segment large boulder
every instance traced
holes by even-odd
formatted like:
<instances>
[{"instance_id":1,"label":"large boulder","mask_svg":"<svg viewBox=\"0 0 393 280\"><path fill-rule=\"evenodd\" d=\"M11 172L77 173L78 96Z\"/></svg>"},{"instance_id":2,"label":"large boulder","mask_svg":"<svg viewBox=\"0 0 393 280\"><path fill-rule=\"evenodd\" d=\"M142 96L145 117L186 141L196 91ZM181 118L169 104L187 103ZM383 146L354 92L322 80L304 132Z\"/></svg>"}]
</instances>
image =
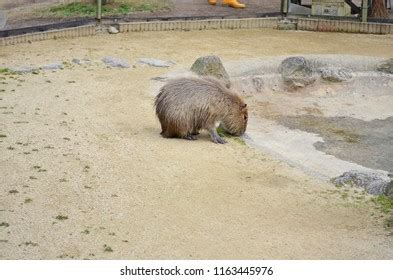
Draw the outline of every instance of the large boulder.
<instances>
[{"instance_id":1,"label":"large boulder","mask_svg":"<svg viewBox=\"0 0 393 280\"><path fill-rule=\"evenodd\" d=\"M377 70L385 73L393 74L393 58L391 58L383 62L379 65L378 64Z\"/></svg>"},{"instance_id":2,"label":"large boulder","mask_svg":"<svg viewBox=\"0 0 393 280\"><path fill-rule=\"evenodd\" d=\"M279 67L279 71L286 86L294 89L304 87L308 85L313 84L316 80L316 76L314 72L311 68L307 60L303 57L289 57L282 61Z\"/></svg>"},{"instance_id":3,"label":"large boulder","mask_svg":"<svg viewBox=\"0 0 393 280\"><path fill-rule=\"evenodd\" d=\"M343 68L331 67L327 67L325 68L321 68L320 71L322 79L332 82L340 82L347 81L351 79L352 79L353 75L351 70Z\"/></svg>"},{"instance_id":4,"label":"large boulder","mask_svg":"<svg viewBox=\"0 0 393 280\"><path fill-rule=\"evenodd\" d=\"M336 178L332 179L332 181L335 185L342 186L352 187L356 187L364 189L368 193L374 195L381 195L381 194L393 197L393 184L390 178L377 173L372 173L370 172L368 173L360 171L352 170L342 174L342 175Z\"/></svg>"},{"instance_id":5,"label":"large boulder","mask_svg":"<svg viewBox=\"0 0 393 280\"><path fill-rule=\"evenodd\" d=\"M226 71L219 57L211 55L212 56L206 56L198 58L194 63L191 68L191 71L201 76L212 76L217 78L223 81L228 88L229 88L231 84L228 73Z\"/></svg>"}]
</instances>

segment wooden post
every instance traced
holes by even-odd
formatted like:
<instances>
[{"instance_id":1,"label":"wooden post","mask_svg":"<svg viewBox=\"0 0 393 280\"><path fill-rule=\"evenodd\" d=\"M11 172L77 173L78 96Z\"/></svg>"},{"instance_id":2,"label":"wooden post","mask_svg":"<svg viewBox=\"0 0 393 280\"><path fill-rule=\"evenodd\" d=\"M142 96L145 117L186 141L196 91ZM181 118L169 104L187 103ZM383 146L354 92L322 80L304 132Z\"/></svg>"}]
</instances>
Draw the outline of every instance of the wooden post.
<instances>
[{"instance_id":1,"label":"wooden post","mask_svg":"<svg viewBox=\"0 0 393 280\"><path fill-rule=\"evenodd\" d=\"M97 18L98 22L101 22L101 18L102 12L101 7L102 9L102 0L97 0L97 13L96 20Z\"/></svg>"},{"instance_id":2,"label":"wooden post","mask_svg":"<svg viewBox=\"0 0 393 280\"><path fill-rule=\"evenodd\" d=\"M362 0L362 8L361 21L363 22L367 22L368 10L368 0Z\"/></svg>"},{"instance_id":3,"label":"wooden post","mask_svg":"<svg viewBox=\"0 0 393 280\"><path fill-rule=\"evenodd\" d=\"M281 9L283 14L286 15L287 15L289 10L289 7L290 3L289 5L290 0L282 0L281 3Z\"/></svg>"}]
</instances>

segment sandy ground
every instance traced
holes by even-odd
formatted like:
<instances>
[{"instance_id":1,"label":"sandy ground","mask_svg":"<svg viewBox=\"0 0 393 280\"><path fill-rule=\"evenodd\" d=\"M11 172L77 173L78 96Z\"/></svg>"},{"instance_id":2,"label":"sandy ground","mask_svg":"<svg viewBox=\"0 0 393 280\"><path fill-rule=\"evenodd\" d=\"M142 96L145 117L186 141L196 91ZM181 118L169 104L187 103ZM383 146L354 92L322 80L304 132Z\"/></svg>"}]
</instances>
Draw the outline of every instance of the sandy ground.
<instances>
[{"instance_id":1,"label":"sandy ground","mask_svg":"<svg viewBox=\"0 0 393 280\"><path fill-rule=\"evenodd\" d=\"M392 238L383 227L384 216L369 202L357 203L329 184L312 179L302 172L258 151L232 140L227 145L214 145L205 133L196 141L162 139L152 105L151 78L190 66L198 56L215 53L225 61L267 56L306 53L355 54L388 57L393 55L393 36L383 36L296 32L283 32L271 30L134 33L49 41L0 48L0 66L42 65L54 61L69 61L73 58L87 58L97 61L107 55L124 58L133 63L141 56L175 60L177 65L169 69L138 66L127 69L110 69L99 63L89 66L70 66L63 70L28 74L0 81L0 163L0 259L54 259L58 258L93 259L280 259L393 259Z\"/></svg>"}]
</instances>

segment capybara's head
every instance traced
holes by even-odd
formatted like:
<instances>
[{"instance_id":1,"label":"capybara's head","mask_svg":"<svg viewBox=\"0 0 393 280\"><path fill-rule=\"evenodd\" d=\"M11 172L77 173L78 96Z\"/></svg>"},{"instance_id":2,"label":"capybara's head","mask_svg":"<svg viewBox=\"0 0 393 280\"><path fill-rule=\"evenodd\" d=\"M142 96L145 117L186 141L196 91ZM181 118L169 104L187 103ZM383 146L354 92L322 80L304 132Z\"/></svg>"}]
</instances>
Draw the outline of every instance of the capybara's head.
<instances>
[{"instance_id":1,"label":"capybara's head","mask_svg":"<svg viewBox=\"0 0 393 280\"><path fill-rule=\"evenodd\" d=\"M232 108L231 109L226 117L223 121L222 125L225 130L230 134L232 135L239 136L245 133L247 126L248 119L248 115L247 104L243 102L243 101L239 99L239 101L234 103L237 104Z\"/></svg>"}]
</instances>

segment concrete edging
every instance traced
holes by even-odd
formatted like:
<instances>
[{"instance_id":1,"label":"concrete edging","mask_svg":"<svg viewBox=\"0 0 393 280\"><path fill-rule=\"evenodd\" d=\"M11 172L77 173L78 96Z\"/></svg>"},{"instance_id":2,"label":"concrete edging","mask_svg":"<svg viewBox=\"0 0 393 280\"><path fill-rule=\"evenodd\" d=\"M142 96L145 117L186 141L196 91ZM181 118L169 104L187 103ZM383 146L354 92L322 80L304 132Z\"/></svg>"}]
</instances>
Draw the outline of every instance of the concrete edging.
<instances>
[{"instance_id":1,"label":"concrete edging","mask_svg":"<svg viewBox=\"0 0 393 280\"><path fill-rule=\"evenodd\" d=\"M278 18L248 18L246 19L220 19L184 21L160 21L146 22L124 23L119 23L119 31L122 32L150 31L160 31L183 30L203 30L226 29L239 29L262 28L276 28L277 26Z\"/></svg>"},{"instance_id":2,"label":"concrete edging","mask_svg":"<svg viewBox=\"0 0 393 280\"><path fill-rule=\"evenodd\" d=\"M321 19L312 19L299 18L297 21L297 30L311 31L330 32L360 33L373 34L393 34L393 24L375 23L365 23L354 21L323 20Z\"/></svg>"},{"instance_id":3,"label":"concrete edging","mask_svg":"<svg viewBox=\"0 0 393 280\"><path fill-rule=\"evenodd\" d=\"M271 18L257 18L235 19L219 19L197 20L161 21L116 23L121 33L128 32L161 31L184 30L184 31L193 30L237 29L273 28L277 29L281 19L276 17ZM300 18L291 20L294 24L292 29L308 31L333 32L361 33L374 34L393 34L393 24L369 23L364 23L353 21L346 21ZM97 34L99 29L96 25L86 25L84 26L61 29L0 38L0 46L10 45L51 39L89 36ZM101 30L106 28L102 26Z\"/></svg>"},{"instance_id":4,"label":"concrete edging","mask_svg":"<svg viewBox=\"0 0 393 280\"><path fill-rule=\"evenodd\" d=\"M31 42L35 41L39 41L53 39L78 37L96 35L96 25L87 25L85 26L75 27L56 30L52 30L43 32L37 32L33 33L7 37L0 38L0 46L12 45L14 44Z\"/></svg>"}]
</instances>

